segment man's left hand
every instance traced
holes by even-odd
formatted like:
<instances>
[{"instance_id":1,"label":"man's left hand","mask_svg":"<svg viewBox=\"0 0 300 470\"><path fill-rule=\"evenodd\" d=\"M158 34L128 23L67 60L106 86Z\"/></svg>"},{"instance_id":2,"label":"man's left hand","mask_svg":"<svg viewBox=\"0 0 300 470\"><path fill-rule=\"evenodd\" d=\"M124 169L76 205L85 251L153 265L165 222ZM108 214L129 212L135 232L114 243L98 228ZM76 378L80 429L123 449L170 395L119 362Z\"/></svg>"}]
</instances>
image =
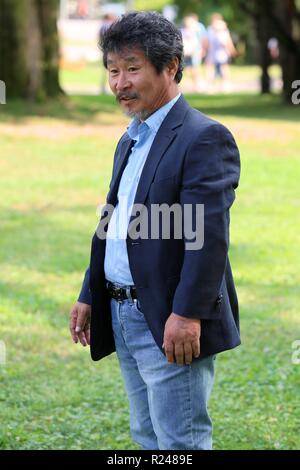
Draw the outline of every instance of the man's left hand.
<instances>
[{"instance_id":1,"label":"man's left hand","mask_svg":"<svg viewBox=\"0 0 300 470\"><path fill-rule=\"evenodd\" d=\"M177 364L191 364L193 357L199 357L200 353L201 319L196 319L183 317L173 312L169 317L166 323L164 333L164 341L163 345L168 362L173 363L174 361L174 355Z\"/></svg>"}]
</instances>

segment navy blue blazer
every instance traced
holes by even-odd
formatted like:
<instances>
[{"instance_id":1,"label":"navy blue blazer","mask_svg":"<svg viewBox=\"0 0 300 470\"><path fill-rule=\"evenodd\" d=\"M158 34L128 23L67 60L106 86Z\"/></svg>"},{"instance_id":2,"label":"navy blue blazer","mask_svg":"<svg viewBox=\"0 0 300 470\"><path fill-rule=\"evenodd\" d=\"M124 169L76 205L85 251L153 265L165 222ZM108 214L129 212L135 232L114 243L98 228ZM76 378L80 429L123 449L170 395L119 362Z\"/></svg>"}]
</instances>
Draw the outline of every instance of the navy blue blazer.
<instances>
[{"instance_id":1,"label":"navy blue blazer","mask_svg":"<svg viewBox=\"0 0 300 470\"><path fill-rule=\"evenodd\" d=\"M129 263L141 308L158 347L162 350L165 323L171 312L187 317L201 319L201 357L233 348L240 344L238 302L228 256L229 240L229 210L235 198L235 190L238 185L240 170L239 152L231 133L222 125L189 106L182 95L167 115L156 135L142 172L134 202L144 204L150 213L150 204L204 204L204 243L201 250L185 250L185 241L181 239L132 239L128 233L127 244ZM104 270L105 240L99 239L96 232L92 240L90 265L86 273L78 300L91 305L91 355L93 360L99 360L115 351L115 347L111 323L110 300L107 293ZM126 132L118 143L115 154L112 178L106 203L116 205L120 178L126 165L132 143Z\"/></svg>"}]
</instances>

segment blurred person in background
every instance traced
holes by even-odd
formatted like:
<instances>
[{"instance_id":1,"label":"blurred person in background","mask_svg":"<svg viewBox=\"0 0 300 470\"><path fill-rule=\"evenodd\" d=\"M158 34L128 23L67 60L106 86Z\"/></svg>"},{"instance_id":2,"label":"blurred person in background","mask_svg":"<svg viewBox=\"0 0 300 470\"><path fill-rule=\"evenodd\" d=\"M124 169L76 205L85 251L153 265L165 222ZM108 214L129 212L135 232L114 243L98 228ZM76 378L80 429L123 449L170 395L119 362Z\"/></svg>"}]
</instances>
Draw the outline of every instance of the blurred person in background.
<instances>
[{"instance_id":1,"label":"blurred person in background","mask_svg":"<svg viewBox=\"0 0 300 470\"><path fill-rule=\"evenodd\" d=\"M223 18L219 13L214 13L211 18L211 23L207 30L207 53L206 57L207 75L208 87L211 87L209 91L215 91L215 80L219 79L221 83L221 91L230 91L230 74L229 65L230 61L236 54L236 50L226 23Z\"/></svg>"},{"instance_id":2,"label":"blurred person in background","mask_svg":"<svg viewBox=\"0 0 300 470\"><path fill-rule=\"evenodd\" d=\"M273 61L277 61L278 60L280 55L279 42L277 38L273 37L271 37L268 41L267 46L270 53L271 58Z\"/></svg>"},{"instance_id":3,"label":"blurred person in background","mask_svg":"<svg viewBox=\"0 0 300 470\"><path fill-rule=\"evenodd\" d=\"M88 1L86 0L79 0L77 1L76 12L76 17L80 19L84 19L88 17L89 15L89 8Z\"/></svg>"},{"instance_id":4,"label":"blurred person in background","mask_svg":"<svg viewBox=\"0 0 300 470\"><path fill-rule=\"evenodd\" d=\"M208 44L207 36L207 32L206 28L203 23L200 22L197 14L190 14L191 18L195 21L195 28L198 41L197 42L197 48L193 57L192 60L194 67L197 68L197 73L199 74L201 65L204 58L207 52ZM197 88L200 92L203 88L203 86L200 79L198 78Z\"/></svg>"},{"instance_id":5,"label":"blurred person in background","mask_svg":"<svg viewBox=\"0 0 300 470\"><path fill-rule=\"evenodd\" d=\"M183 18L183 26L181 30L184 48L184 58L185 70L187 74L187 78L191 80L191 91L201 91L200 68L200 64L201 64L205 48L206 30L203 24L199 22L197 14L191 14Z\"/></svg>"}]
</instances>

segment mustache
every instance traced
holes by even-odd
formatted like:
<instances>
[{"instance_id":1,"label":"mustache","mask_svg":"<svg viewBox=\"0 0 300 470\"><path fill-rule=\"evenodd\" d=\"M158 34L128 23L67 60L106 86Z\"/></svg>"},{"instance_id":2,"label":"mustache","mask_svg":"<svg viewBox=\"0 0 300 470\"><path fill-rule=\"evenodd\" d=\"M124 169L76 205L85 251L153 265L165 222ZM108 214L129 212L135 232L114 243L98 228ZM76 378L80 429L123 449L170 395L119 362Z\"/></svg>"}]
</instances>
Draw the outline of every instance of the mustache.
<instances>
[{"instance_id":1,"label":"mustache","mask_svg":"<svg viewBox=\"0 0 300 470\"><path fill-rule=\"evenodd\" d=\"M136 93L128 93L122 92L124 93L120 93L116 96L116 100L120 102L120 100L124 98L126 99L130 99L139 98L139 95Z\"/></svg>"}]
</instances>

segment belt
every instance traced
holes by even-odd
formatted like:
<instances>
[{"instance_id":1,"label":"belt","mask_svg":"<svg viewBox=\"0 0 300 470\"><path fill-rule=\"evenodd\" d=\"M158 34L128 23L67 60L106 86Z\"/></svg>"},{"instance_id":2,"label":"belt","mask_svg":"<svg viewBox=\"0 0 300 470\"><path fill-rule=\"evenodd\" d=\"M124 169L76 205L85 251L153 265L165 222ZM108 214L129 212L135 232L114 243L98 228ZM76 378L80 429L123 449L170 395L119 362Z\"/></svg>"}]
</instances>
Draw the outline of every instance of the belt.
<instances>
[{"instance_id":1,"label":"belt","mask_svg":"<svg viewBox=\"0 0 300 470\"><path fill-rule=\"evenodd\" d=\"M134 286L122 287L117 286L111 282L109 280L107 283L107 289L110 297L118 301L119 302L121 302L131 297L131 299L137 299L137 294L136 289ZM130 293L130 297L128 294L128 289Z\"/></svg>"}]
</instances>

